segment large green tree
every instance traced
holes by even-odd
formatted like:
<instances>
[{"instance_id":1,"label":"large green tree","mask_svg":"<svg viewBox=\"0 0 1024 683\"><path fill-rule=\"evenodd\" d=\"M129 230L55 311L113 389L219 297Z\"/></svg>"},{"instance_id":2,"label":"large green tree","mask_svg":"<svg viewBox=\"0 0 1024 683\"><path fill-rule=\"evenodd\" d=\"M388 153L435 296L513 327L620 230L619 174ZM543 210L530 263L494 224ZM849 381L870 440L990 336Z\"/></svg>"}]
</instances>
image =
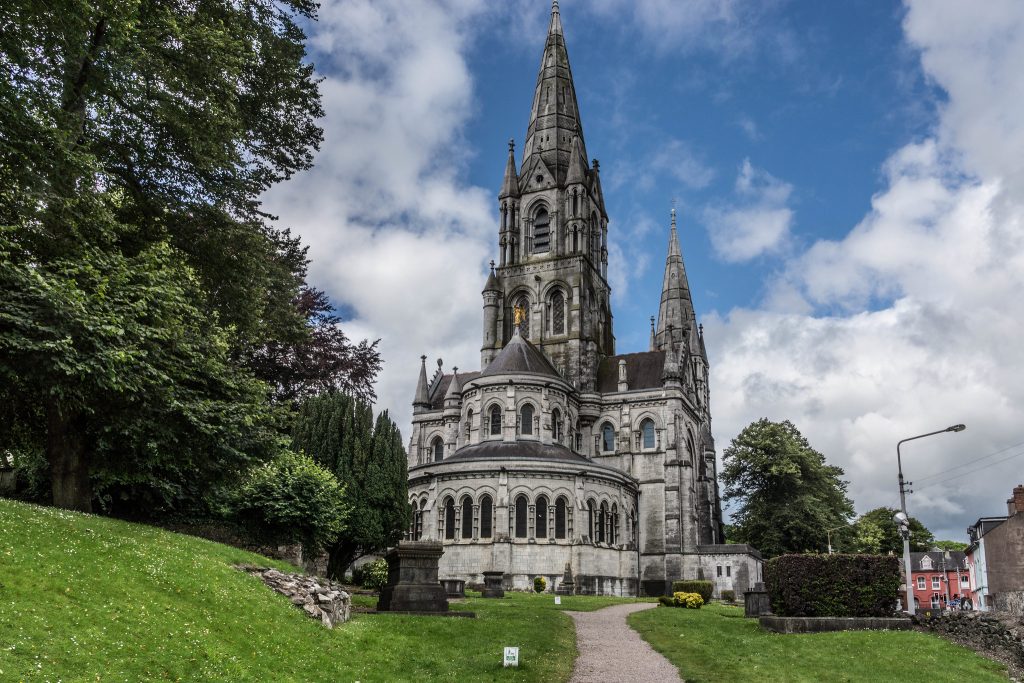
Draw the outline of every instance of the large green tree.
<instances>
[{"instance_id":1,"label":"large green tree","mask_svg":"<svg viewBox=\"0 0 1024 683\"><path fill-rule=\"evenodd\" d=\"M304 400L293 423L292 448L305 453L333 472L345 489L345 500L350 509L347 528L329 547L328 574L340 579L351 563L360 556L385 549L398 541L409 525L410 511L407 495L408 478L406 455L399 430L385 410L374 421L371 406L367 403L338 392L332 392Z\"/></svg>"},{"instance_id":2,"label":"large green tree","mask_svg":"<svg viewBox=\"0 0 1024 683\"><path fill-rule=\"evenodd\" d=\"M42 452L49 463L54 504L90 510L96 483L102 490L164 503L206 488L207 475L236 471L279 450L269 398L288 399L331 385L369 396L380 360L374 344L350 345L324 307L325 297L305 286L307 251L286 231L272 228L258 198L273 184L309 167L323 135L315 122L322 112L313 66L306 61L301 22L316 18L313 0L12 0L0 4L0 220L3 256L0 307L0 404L4 404L0 448Z\"/></svg>"},{"instance_id":3,"label":"large green tree","mask_svg":"<svg viewBox=\"0 0 1024 683\"><path fill-rule=\"evenodd\" d=\"M827 546L827 530L845 525L853 514L853 506L847 494L847 484L842 479L843 469L826 464L824 456L814 449L790 421L774 422L764 418L749 425L735 437L723 455L722 481L725 485L724 500L734 502L733 515L734 540L754 545L767 557L793 552L824 551Z\"/></svg>"},{"instance_id":4,"label":"large green tree","mask_svg":"<svg viewBox=\"0 0 1024 683\"><path fill-rule=\"evenodd\" d=\"M899 528L893 518L898 509L887 507L879 507L862 514L852 525L843 539L851 552L873 554L903 554L903 543ZM933 534L915 517L910 517L910 544L912 552L922 552L930 550L934 544Z\"/></svg>"}]
</instances>

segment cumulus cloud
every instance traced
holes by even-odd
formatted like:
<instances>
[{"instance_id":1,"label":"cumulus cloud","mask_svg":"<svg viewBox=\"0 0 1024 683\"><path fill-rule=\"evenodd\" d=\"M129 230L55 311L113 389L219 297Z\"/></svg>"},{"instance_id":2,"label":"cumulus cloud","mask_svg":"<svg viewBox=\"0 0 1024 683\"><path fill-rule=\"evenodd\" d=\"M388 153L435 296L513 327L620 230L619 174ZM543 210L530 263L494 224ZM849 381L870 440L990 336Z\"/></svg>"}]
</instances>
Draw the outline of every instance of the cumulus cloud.
<instances>
[{"instance_id":1,"label":"cumulus cloud","mask_svg":"<svg viewBox=\"0 0 1024 683\"><path fill-rule=\"evenodd\" d=\"M761 255L777 252L784 246L789 235L794 213L787 205L793 189L791 185L776 178L766 171L754 167L749 159L745 159L740 168L735 185L735 199L734 203L707 208L704 215L713 247L717 256L727 262L745 262Z\"/></svg>"},{"instance_id":2,"label":"cumulus cloud","mask_svg":"<svg viewBox=\"0 0 1024 683\"><path fill-rule=\"evenodd\" d=\"M469 24L483 10L478 2L415 3L356 0L322 5L319 23L311 27L311 44L323 82L325 140L313 170L273 190L265 199L266 208L299 232L312 249L311 280L353 315L343 325L351 338L379 338L386 365L377 385L380 408L388 408L401 426L407 427L420 353L445 353L446 369L457 364L468 370L478 365L481 292L495 224L493 189L473 186L461 177L470 151L459 134L474 109L472 78L464 58Z\"/></svg>"},{"instance_id":3,"label":"cumulus cloud","mask_svg":"<svg viewBox=\"0 0 1024 683\"><path fill-rule=\"evenodd\" d=\"M1003 502L1020 478L1021 458L998 458L962 465L1024 440L1024 364L1020 363L1024 277L1024 123L1018 114L1024 101L1024 6L1011 2L988 2L983 9L954 2L909 2L904 27L909 45L919 50L926 74L948 94L934 135L896 150L884 166L885 188L872 199L870 212L842 240L822 240L789 260L764 308L734 310L706 321L718 433L729 438L758 416L792 419L829 460L844 467L859 509L898 504L894 445L901 439L964 421L969 430L914 442L903 449L907 478L921 480L909 502L910 510L941 535L963 539L965 526L979 516L1004 512Z\"/></svg>"}]
</instances>

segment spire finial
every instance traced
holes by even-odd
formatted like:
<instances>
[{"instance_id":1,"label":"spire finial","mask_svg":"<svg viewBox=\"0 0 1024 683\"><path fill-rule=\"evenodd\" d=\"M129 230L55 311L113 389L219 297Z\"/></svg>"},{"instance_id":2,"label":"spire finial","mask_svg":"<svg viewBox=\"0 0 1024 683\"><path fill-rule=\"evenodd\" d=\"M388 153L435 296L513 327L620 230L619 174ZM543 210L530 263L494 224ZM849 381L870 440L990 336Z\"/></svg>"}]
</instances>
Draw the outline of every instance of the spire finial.
<instances>
[{"instance_id":1,"label":"spire finial","mask_svg":"<svg viewBox=\"0 0 1024 683\"><path fill-rule=\"evenodd\" d=\"M549 28L549 35L554 34L562 34L562 29L558 1L556 0L552 0L551 17Z\"/></svg>"},{"instance_id":2,"label":"spire finial","mask_svg":"<svg viewBox=\"0 0 1024 683\"><path fill-rule=\"evenodd\" d=\"M495 271L495 262L492 258L489 263L490 267L491 274L493 275Z\"/></svg>"},{"instance_id":3,"label":"spire finial","mask_svg":"<svg viewBox=\"0 0 1024 683\"><path fill-rule=\"evenodd\" d=\"M676 228L676 207L677 201L674 196L671 201L672 207L670 212L671 216L671 226L674 231Z\"/></svg>"},{"instance_id":4,"label":"spire finial","mask_svg":"<svg viewBox=\"0 0 1024 683\"><path fill-rule=\"evenodd\" d=\"M515 145L514 138L510 138L508 142L508 148L510 153L514 153L514 147Z\"/></svg>"}]
</instances>

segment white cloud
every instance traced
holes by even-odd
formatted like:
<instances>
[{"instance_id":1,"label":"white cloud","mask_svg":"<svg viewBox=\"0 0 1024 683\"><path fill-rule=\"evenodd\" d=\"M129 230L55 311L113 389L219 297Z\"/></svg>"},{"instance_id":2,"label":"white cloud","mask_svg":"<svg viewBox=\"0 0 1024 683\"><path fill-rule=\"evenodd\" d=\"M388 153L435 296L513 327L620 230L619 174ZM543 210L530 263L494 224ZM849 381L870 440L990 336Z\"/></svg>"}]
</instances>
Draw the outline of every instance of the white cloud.
<instances>
[{"instance_id":1,"label":"white cloud","mask_svg":"<svg viewBox=\"0 0 1024 683\"><path fill-rule=\"evenodd\" d=\"M723 446L747 423L762 416L792 419L829 460L844 467L859 510L898 503L894 444L904 438L964 421L969 430L913 442L904 448L904 466L909 479L923 478L908 502L911 511L942 536L964 537L963 527L978 516L1004 512L1003 502L1020 478L1021 458L984 470L972 466L924 479L1024 439L1024 371L1019 342L1024 326L1024 196L1024 120L1019 115L1024 100L1024 5L1011 1L968 6L961 2L910 2L904 25L908 41L920 51L925 72L948 93L934 136L899 149L884 166L886 188L873 198L871 212L840 241L821 240L788 262L763 310L733 310L726 316L706 320L717 430Z\"/></svg>"},{"instance_id":2,"label":"white cloud","mask_svg":"<svg viewBox=\"0 0 1024 683\"><path fill-rule=\"evenodd\" d=\"M474 108L472 77L464 59L469 23L483 10L480 3L458 1L431 3L358 1L324 4L311 36L323 82L325 140L314 169L275 189L266 198L266 208L302 235L311 248L311 280L354 314L343 326L351 339L380 338L385 365L377 386L378 408L387 408L407 433L419 355L444 353L448 370L454 364L470 370L478 365L481 294L495 224L493 190L469 185L461 176L470 151L459 136Z\"/></svg>"},{"instance_id":3,"label":"white cloud","mask_svg":"<svg viewBox=\"0 0 1024 683\"><path fill-rule=\"evenodd\" d=\"M746 158L740 168L735 185L736 202L720 207L711 207L705 210L704 217L715 253L726 262L744 262L761 255L777 252L786 244L793 220L793 212L787 205L793 189L791 185L776 178L764 170L755 168Z\"/></svg>"}]
</instances>

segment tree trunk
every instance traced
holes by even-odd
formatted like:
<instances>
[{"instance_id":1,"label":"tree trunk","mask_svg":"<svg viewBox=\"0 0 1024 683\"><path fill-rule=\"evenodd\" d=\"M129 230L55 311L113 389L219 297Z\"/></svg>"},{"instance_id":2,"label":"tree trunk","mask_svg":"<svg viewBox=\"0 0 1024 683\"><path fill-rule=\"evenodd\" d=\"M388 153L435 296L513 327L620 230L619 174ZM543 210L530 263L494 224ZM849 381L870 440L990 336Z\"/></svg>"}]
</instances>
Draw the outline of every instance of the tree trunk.
<instances>
[{"instance_id":1,"label":"tree trunk","mask_svg":"<svg viewBox=\"0 0 1024 683\"><path fill-rule=\"evenodd\" d=\"M358 545L342 541L334 544L328 550L327 576L331 579L339 582L344 580L344 576L347 570L352 563L358 556Z\"/></svg>"},{"instance_id":2,"label":"tree trunk","mask_svg":"<svg viewBox=\"0 0 1024 683\"><path fill-rule=\"evenodd\" d=\"M53 504L58 507L86 512L92 512L92 495L89 474L89 465L81 427L82 422L80 412L63 406L55 399L50 399L46 405L47 421L47 436L46 451L51 473Z\"/></svg>"}]
</instances>

